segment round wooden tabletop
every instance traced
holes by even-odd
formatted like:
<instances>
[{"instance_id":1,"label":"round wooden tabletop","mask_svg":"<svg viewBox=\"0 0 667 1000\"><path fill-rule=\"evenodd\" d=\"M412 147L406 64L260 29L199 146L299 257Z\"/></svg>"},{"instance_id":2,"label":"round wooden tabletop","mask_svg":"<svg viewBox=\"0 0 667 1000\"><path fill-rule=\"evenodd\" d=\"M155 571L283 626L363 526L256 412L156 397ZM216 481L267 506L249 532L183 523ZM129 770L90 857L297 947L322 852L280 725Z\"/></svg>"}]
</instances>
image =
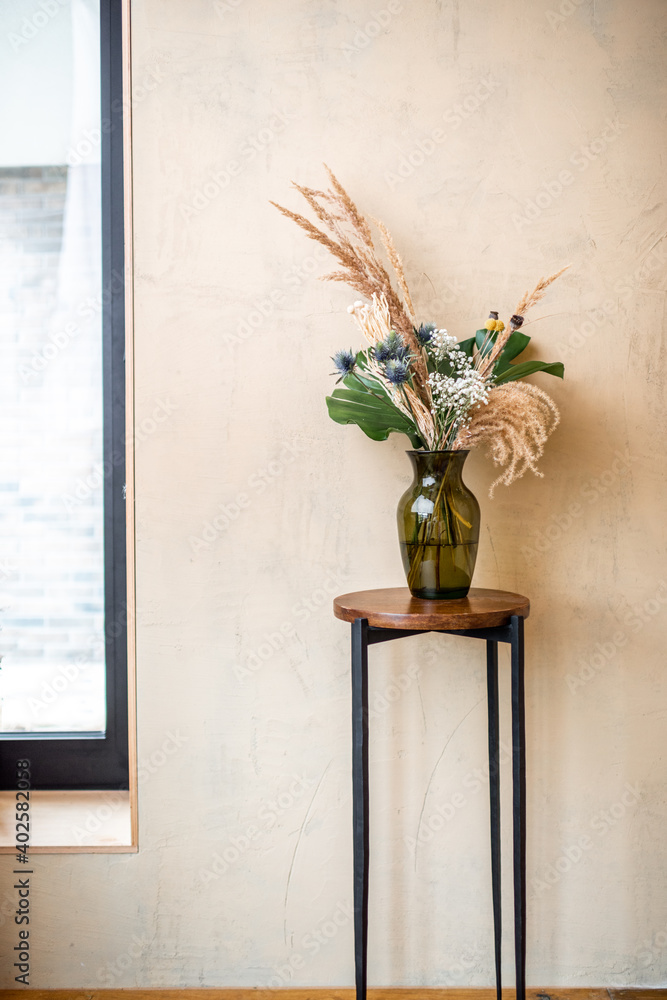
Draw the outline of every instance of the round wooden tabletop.
<instances>
[{"instance_id":1,"label":"round wooden tabletop","mask_svg":"<svg viewBox=\"0 0 667 1000\"><path fill-rule=\"evenodd\" d=\"M414 630L435 630L481 628L508 625L511 615L527 618L530 610L529 599L519 594L497 590L472 588L466 598L446 600L427 600L413 597L408 588L390 588L350 593L336 597L333 603L335 616L343 621L352 622L358 618L367 619L370 626Z\"/></svg>"}]
</instances>

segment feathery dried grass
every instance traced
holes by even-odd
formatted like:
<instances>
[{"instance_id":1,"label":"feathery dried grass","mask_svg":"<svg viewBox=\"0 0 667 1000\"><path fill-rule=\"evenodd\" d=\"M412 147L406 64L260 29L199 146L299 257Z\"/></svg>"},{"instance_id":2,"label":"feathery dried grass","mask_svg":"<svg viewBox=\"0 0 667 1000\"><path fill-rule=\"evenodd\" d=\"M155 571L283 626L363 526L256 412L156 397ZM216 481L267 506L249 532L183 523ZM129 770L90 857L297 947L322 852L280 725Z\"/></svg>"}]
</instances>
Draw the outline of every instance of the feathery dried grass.
<instances>
[{"instance_id":1,"label":"feathery dried grass","mask_svg":"<svg viewBox=\"0 0 667 1000\"><path fill-rule=\"evenodd\" d=\"M427 388L428 374L419 343L416 339L410 314L413 309L399 256L384 226L380 231L403 295L403 301L394 288L390 278L375 249L369 224L330 169L325 166L332 185L329 191L321 191L292 184L302 195L327 231L323 231L303 216L271 201L282 214L300 226L309 237L325 247L339 263L340 269L323 276L323 280L342 281L370 300L375 295L385 297L391 318L392 327L401 334L411 350L414 359L412 363L416 392L423 404L429 405L430 396Z\"/></svg>"},{"instance_id":2,"label":"feathery dried grass","mask_svg":"<svg viewBox=\"0 0 667 1000\"><path fill-rule=\"evenodd\" d=\"M488 404L476 407L466 427L460 431L454 445L455 449L468 448L482 444L486 446L495 465L505 468L490 488L489 494L492 498L498 484L509 485L529 469L540 478L543 474L537 469L537 464L543 453L546 441L560 421L560 414L555 403L547 393L535 386L520 380L497 386L489 391Z\"/></svg>"},{"instance_id":3,"label":"feathery dried grass","mask_svg":"<svg viewBox=\"0 0 667 1000\"><path fill-rule=\"evenodd\" d=\"M433 416L429 408L427 408L414 391L406 384L402 389L408 401L408 405L421 436L427 448L432 448L435 435L435 429Z\"/></svg>"},{"instance_id":4,"label":"feathery dried grass","mask_svg":"<svg viewBox=\"0 0 667 1000\"><path fill-rule=\"evenodd\" d=\"M374 219L385 251L394 271L401 297L397 292L377 253L369 224L327 165L331 188L323 191L293 184L309 205L322 227L315 225L303 216L273 202L278 211L298 225L310 238L326 248L338 262L339 268L321 279L344 282L372 302L354 308L353 315L370 344L384 340L391 328L400 333L411 350L414 390L407 385L389 390L396 405L414 421L428 447L433 447L435 432L427 369L422 349L415 335L414 310L401 259L386 225ZM538 476L543 476L537 467L548 438L559 422L560 415L555 403L543 390L522 380L491 387L487 404L472 410L466 426L460 430L452 447L456 449L485 445L495 464L504 469L489 489L491 498L498 484L509 485L528 469ZM546 290L567 268L540 280L533 291L524 295L516 309L516 314L523 317L529 309L542 299ZM512 331L509 323L496 340L492 351L486 357L479 351L475 363L485 376L490 374ZM369 361L371 371L385 382L385 376L370 354Z\"/></svg>"},{"instance_id":5,"label":"feathery dried grass","mask_svg":"<svg viewBox=\"0 0 667 1000\"><path fill-rule=\"evenodd\" d=\"M519 303L516 309L515 314L523 317L529 309L543 298L547 288L571 265L567 265L557 272L546 278L542 278L532 292L525 294Z\"/></svg>"},{"instance_id":6,"label":"feathery dried grass","mask_svg":"<svg viewBox=\"0 0 667 1000\"><path fill-rule=\"evenodd\" d=\"M415 322L415 312L404 271L402 260L396 248L390 233L385 225L380 220L374 219L373 220L380 233L383 245L394 270L406 306L409 312L413 325Z\"/></svg>"}]
</instances>

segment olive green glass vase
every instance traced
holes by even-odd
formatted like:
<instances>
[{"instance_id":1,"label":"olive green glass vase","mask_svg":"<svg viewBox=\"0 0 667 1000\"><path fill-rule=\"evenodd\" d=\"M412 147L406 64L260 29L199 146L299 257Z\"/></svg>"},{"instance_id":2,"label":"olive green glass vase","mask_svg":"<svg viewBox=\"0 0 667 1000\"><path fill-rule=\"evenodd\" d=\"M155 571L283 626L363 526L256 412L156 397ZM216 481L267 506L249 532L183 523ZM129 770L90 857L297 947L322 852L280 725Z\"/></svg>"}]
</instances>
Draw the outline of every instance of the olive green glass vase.
<instances>
[{"instance_id":1,"label":"olive green glass vase","mask_svg":"<svg viewBox=\"0 0 667 1000\"><path fill-rule=\"evenodd\" d=\"M414 481L399 502L397 516L402 557L409 588L414 597L429 599L453 599L467 596L471 583L478 549L480 518L480 509L476 498L462 481L462 470L469 451L407 451L414 468Z\"/></svg>"}]
</instances>

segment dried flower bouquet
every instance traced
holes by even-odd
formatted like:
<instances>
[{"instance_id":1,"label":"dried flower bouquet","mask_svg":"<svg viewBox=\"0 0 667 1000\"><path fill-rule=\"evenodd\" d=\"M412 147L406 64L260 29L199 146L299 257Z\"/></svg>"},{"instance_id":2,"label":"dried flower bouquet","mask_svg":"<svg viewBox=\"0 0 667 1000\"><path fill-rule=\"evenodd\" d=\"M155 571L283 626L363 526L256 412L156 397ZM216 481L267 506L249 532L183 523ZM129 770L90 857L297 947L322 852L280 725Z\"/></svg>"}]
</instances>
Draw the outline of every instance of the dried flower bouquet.
<instances>
[{"instance_id":1,"label":"dried flower bouquet","mask_svg":"<svg viewBox=\"0 0 667 1000\"><path fill-rule=\"evenodd\" d=\"M484 326L471 338L461 341L431 323L418 323L400 257L385 225L373 219L395 276L397 291L375 247L370 225L328 167L331 188L325 191L294 185L310 206L321 226L273 202L277 209L300 226L310 238L329 249L339 267L324 278L344 282L368 300L355 302L348 309L368 344L363 350L339 350L333 358L339 385L326 400L330 416L339 423L355 423L371 438L384 441L393 430L407 434L415 449L456 451L484 444L502 471L490 489L501 483L508 485L528 469L541 476L537 466L548 438L560 420L556 404L542 389L519 380L540 371L563 378L563 363L532 361L513 363L532 339L521 330L526 312L541 300L547 288L566 268L540 280L535 289L523 297L506 325L493 310Z\"/></svg>"}]
</instances>

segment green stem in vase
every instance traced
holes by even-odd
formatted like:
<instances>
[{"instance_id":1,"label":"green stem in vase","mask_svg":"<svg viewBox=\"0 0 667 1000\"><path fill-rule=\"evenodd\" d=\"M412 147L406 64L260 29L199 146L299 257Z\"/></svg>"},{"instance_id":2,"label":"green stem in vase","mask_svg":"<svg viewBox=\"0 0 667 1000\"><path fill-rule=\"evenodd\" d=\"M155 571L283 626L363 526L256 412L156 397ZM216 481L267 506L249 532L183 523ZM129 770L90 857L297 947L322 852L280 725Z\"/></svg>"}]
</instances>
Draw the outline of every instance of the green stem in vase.
<instances>
[{"instance_id":1,"label":"green stem in vase","mask_svg":"<svg viewBox=\"0 0 667 1000\"><path fill-rule=\"evenodd\" d=\"M453 457L449 456L446 467L442 475L437 496L433 504L432 512L418 525L417 534L417 544L414 549L410 562L410 573L408 577L408 584L412 589L416 584L416 576L420 571L426 555L427 548L432 542L433 528L442 520L437 516L438 506L442 507L443 514L442 521L444 522L447 534L447 544L454 545L448 506L444 501L445 489ZM440 577L440 567L441 547L440 538L436 538L436 582Z\"/></svg>"},{"instance_id":2,"label":"green stem in vase","mask_svg":"<svg viewBox=\"0 0 667 1000\"><path fill-rule=\"evenodd\" d=\"M470 558L470 545L477 542L474 510L469 501L471 494L460 481L460 465L466 453L440 449L451 454L413 453L418 479L405 497L406 507L398 524L404 524L404 558L409 587L415 596L434 598L452 593L456 596L464 596L471 575Z\"/></svg>"}]
</instances>

